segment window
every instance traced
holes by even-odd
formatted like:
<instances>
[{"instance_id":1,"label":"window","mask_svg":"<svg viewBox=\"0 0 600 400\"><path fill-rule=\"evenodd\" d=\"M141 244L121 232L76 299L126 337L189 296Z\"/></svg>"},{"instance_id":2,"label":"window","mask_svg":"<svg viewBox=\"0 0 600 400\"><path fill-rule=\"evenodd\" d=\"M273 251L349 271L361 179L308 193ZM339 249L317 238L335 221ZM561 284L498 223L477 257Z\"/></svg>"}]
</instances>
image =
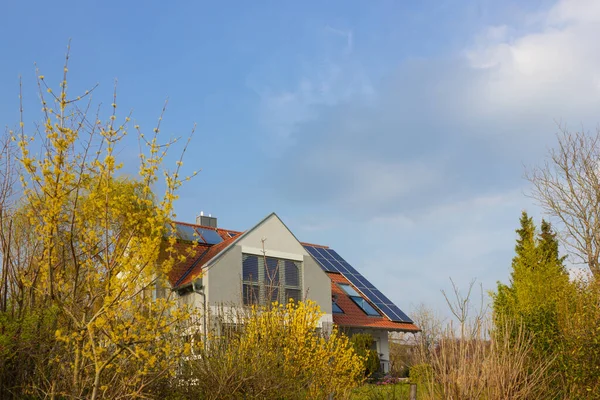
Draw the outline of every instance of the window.
<instances>
[{"instance_id":1,"label":"window","mask_svg":"<svg viewBox=\"0 0 600 400\"><path fill-rule=\"evenodd\" d=\"M332 312L335 313L341 314L345 313L343 311L335 301L332 301Z\"/></svg>"},{"instance_id":2,"label":"window","mask_svg":"<svg viewBox=\"0 0 600 400\"><path fill-rule=\"evenodd\" d=\"M243 279L243 298L244 304L257 304L259 301L259 266L257 257L253 257L243 256L243 263L242 271Z\"/></svg>"},{"instance_id":3,"label":"window","mask_svg":"<svg viewBox=\"0 0 600 400\"><path fill-rule=\"evenodd\" d=\"M243 296L243 300L244 304L267 304L276 301L282 303L286 303L291 299L298 301L302 300L301 283L301 263L296 261L280 259L248 254L243 254L242 260Z\"/></svg>"},{"instance_id":4,"label":"window","mask_svg":"<svg viewBox=\"0 0 600 400\"><path fill-rule=\"evenodd\" d=\"M372 307L371 304L366 301L353 287L348 284L338 284L343 291L368 315L373 316L380 316L379 312Z\"/></svg>"}]
</instances>

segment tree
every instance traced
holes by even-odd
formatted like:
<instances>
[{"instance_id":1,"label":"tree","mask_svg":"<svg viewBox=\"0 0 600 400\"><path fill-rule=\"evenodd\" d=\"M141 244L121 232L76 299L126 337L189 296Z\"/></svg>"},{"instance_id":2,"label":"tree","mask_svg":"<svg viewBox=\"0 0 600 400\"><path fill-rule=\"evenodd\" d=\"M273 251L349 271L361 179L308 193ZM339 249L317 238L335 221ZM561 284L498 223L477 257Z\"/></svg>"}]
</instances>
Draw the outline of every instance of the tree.
<instances>
[{"instance_id":1,"label":"tree","mask_svg":"<svg viewBox=\"0 0 600 400\"><path fill-rule=\"evenodd\" d=\"M117 123L116 91L113 99L111 116L103 123L98 114L87 113L91 103L83 104L90 91L79 97L68 98L67 66L65 62L63 79L56 94L40 74L38 79L43 117L41 128L30 133L24 121L10 135L19 148L20 178L23 185L22 195L9 221L2 221L2 258L4 291L0 321L0 359L3 395L73 398L108 398L144 396L151 392L153 387L174 373L181 357L189 351L189 346L176 346L180 330L190 318L190 310L177 306L173 298L153 299L150 293L157 281L164 280L174 261L173 257L158 259L160 245L164 245L165 227L173 217L173 203L182 181L179 175L180 160L173 172L163 171L162 163L171 143L159 144L160 121L148 140L136 126L142 150L138 176L134 179L124 179L118 175L121 168L116 156L119 144L129 129L130 116ZM156 197L152 190L162 171L165 175L165 191L163 197Z\"/></svg>"},{"instance_id":2,"label":"tree","mask_svg":"<svg viewBox=\"0 0 600 400\"><path fill-rule=\"evenodd\" d=\"M558 147L549 151L548 159L542 167L537 167L526 173L526 177L533 185L532 196L536 199L549 215L556 218L562 226L561 239L569 251L574 255L575 259L588 265L590 270L595 277L600 277L600 164L600 129L594 135L583 132L571 132L561 126L558 136Z\"/></svg>"},{"instance_id":3,"label":"tree","mask_svg":"<svg viewBox=\"0 0 600 400\"><path fill-rule=\"evenodd\" d=\"M558 255L558 242L549 222L542 221L542 230L538 233L531 217L524 211L520 219L520 227L517 231L518 237L515 249L516 254L512 262L511 278L509 286L498 282L498 291L493 296L494 317L498 328L504 326L506 320L515 320L521 323L526 330L534 334L533 343L539 354L555 351L555 345L559 338L558 318L557 313L565 292L569 284L568 274L563 266L564 258Z\"/></svg>"}]
</instances>

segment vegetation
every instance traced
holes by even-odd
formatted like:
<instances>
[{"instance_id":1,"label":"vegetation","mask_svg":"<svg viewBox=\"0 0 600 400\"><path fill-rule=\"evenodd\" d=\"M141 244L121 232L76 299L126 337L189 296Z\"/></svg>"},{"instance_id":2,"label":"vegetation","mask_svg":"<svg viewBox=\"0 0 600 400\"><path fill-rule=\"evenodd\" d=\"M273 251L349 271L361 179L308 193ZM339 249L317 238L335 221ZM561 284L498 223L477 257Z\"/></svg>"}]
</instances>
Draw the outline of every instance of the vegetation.
<instances>
[{"instance_id":1,"label":"vegetation","mask_svg":"<svg viewBox=\"0 0 600 400\"><path fill-rule=\"evenodd\" d=\"M447 297L450 308L458 322L458 327L451 323L445 325L436 320L427 322L424 326L434 327L436 334L433 339L427 335L418 337L416 363L410 370L410 379L418 384L423 399L525 399L544 398L546 387L546 373L552 361L546 359L529 362L532 350L530 336L523 330L519 328L510 343L504 335L515 331L509 326L499 330L493 330L486 316L486 307L478 306L474 315L470 314L474 306L471 300L472 284L465 296L454 286L454 298ZM427 313L415 319L425 319L434 314Z\"/></svg>"},{"instance_id":2,"label":"vegetation","mask_svg":"<svg viewBox=\"0 0 600 400\"><path fill-rule=\"evenodd\" d=\"M404 378L408 377L410 367L415 364L414 346L412 344L413 334L407 334L408 338L404 340L399 340L390 338L389 342L390 362L390 375L395 377Z\"/></svg>"},{"instance_id":3,"label":"vegetation","mask_svg":"<svg viewBox=\"0 0 600 400\"><path fill-rule=\"evenodd\" d=\"M373 348L375 341L372 335L363 333L352 335L351 342L355 352L363 359L364 365L365 377L370 377L380 369L380 360L377 351Z\"/></svg>"},{"instance_id":4,"label":"vegetation","mask_svg":"<svg viewBox=\"0 0 600 400\"><path fill-rule=\"evenodd\" d=\"M510 286L498 283L498 291L493 296L494 315L497 327L505 326L505 321L521 321L523 329L533 334L533 345L537 357L550 356L556 351L559 340L558 311L568 289L569 285L569 278L563 264L564 258L558 256L558 243L549 223L542 221L541 232L537 233L532 219L523 211L520 221L521 227L517 231L518 236L516 248L516 255L513 260Z\"/></svg>"},{"instance_id":5,"label":"vegetation","mask_svg":"<svg viewBox=\"0 0 600 400\"><path fill-rule=\"evenodd\" d=\"M221 321L221 325L211 333L206 344L198 343L193 350L194 357L188 358L183 367L187 372L177 379L184 382L194 382L193 385L180 385L177 395L185 398L218 399L323 399L334 393L338 399L348 398L352 389L360 383L364 374L364 360L355 353L348 339L334 328L329 332L320 332L318 328L322 313L313 301L283 304L274 303L271 307L254 306L248 310L233 308L229 312L223 311L215 319Z\"/></svg>"},{"instance_id":6,"label":"vegetation","mask_svg":"<svg viewBox=\"0 0 600 400\"><path fill-rule=\"evenodd\" d=\"M117 176L121 166L115 159L118 144L127 133L130 117L117 121L116 93L113 100L111 113L106 122L85 112L89 104L82 104L90 92L74 98L68 97L67 70L65 63L63 80L57 93L47 85L43 74L38 77L43 117L41 128L30 133L22 120L18 130L9 132L4 162L7 167L3 185L9 187L15 198L4 199L0 229L2 269L2 300L0 304L0 398L23 397L115 398L121 396L142 396L174 373L178 360L190 349L171 345L178 329L190 316L189 309L177 307L171 298L152 300L151 290L157 281L162 280L174 261L171 256L158 260L158 249L163 244L164 228L172 216L176 191L181 184L177 167L173 173L166 172L165 192L161 198L155 198L152 188L162 172L159 168L171 143L160 145L158 141L159 124L148 141L138 129L145 151L141 156L138 176L133 180ZM13 186L17 175L22 185L21 191ZM11 158L18 159L19 167L7 164Z\"/></svg>"},{"instance_id":7,"label":"vegetation","mask_svg":"<svg viewBox=\"0 0 600 400\"><path fill-rule=\"evenodd\" d=\"M350 398L352 400L410 400L410 387L409 383L392 383L390 384L366 384L354 390Z\"/></svg>"},{"instance_id":8,"label":"vegetation","mask_svg":"<svg viewBox=\"0 0 600 400\"><path fill-rule=\"evenodd\" d=\"M497 329L506 325L506 321L519 321L522 329L532 336L532 359L554 359L552 366L548 371L548 376L555 377L549 382L555 398L584 398L595 392L599 388L600 376L598 350L599 333L596 328L600 322L598 309L599 299L594 278L571 283L563 264L564 258L558 255L558 242L549 223L543 220L539 234L532 220L524 211L521 218L521 227L517 231L519 236L513 261L510 285L498 284L498 291L494 296L494 313ZM508 336L510 342L514 341L513 334Z\"/></svg>"},{"instance_id":9,"label":"vegetation","mask_svg":"<svg viewBox=\"0 0 600 400\"><path fill-rule=\"evenodd\" d=\"M533 186L532 195L550 216L554 217L562 228L562 242L578 262L585 264L597 279L600 275L600 207L598 203L598 188L600 184L600 171L597 166L600 158L600 129L593 134L583 132L571 132L561 126L556 148L550 150L546 163L527 172L526 176Z\"/></svg>"}]
</instances>

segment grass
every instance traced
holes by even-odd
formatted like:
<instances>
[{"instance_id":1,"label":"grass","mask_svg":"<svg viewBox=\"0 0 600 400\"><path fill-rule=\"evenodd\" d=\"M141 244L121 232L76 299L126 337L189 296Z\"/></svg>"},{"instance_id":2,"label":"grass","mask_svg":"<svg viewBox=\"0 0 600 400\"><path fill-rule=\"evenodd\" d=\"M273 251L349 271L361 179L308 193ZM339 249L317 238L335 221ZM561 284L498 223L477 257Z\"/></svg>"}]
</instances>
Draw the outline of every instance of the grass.
<instances>
[{"instance_id":1,"label":"grass","mask_svg":"<svg viewBox=\"0 0 600 400\"><path fill-rule=\"evenodd\" d=\"M374 384L366 384L354 390L354 391L351 397L352 400L368 400L372 399L389 400L409 400L409 389L410 385L407 383L397 383L395 384L380 385Z\"/></svg>"}]
</instances>

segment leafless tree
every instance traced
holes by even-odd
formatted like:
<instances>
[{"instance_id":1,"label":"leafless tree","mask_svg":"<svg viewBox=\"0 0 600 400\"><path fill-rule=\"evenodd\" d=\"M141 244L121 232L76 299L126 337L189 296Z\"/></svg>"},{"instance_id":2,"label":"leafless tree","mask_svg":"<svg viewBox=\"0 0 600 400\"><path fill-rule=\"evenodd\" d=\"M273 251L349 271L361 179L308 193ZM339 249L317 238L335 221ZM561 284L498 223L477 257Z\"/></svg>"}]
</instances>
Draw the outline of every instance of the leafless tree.
<instances>
[{"instance_id":1,"label":"leafless tree","mask_svg":"<svg viewBox=\"0 0 600 400\"><path fill-rule=\"evenodd\" d=\"M557 219L561 228L560 239L577 262L587 264L594 277L600 277L600 127L594 133L584 132L572 132L563 126L559 126L558 141L557 147L549 150L546 162L542 166L526 171L525 177L533 184L532 195L549 215Z\"/></svg>"}]
</instances>

